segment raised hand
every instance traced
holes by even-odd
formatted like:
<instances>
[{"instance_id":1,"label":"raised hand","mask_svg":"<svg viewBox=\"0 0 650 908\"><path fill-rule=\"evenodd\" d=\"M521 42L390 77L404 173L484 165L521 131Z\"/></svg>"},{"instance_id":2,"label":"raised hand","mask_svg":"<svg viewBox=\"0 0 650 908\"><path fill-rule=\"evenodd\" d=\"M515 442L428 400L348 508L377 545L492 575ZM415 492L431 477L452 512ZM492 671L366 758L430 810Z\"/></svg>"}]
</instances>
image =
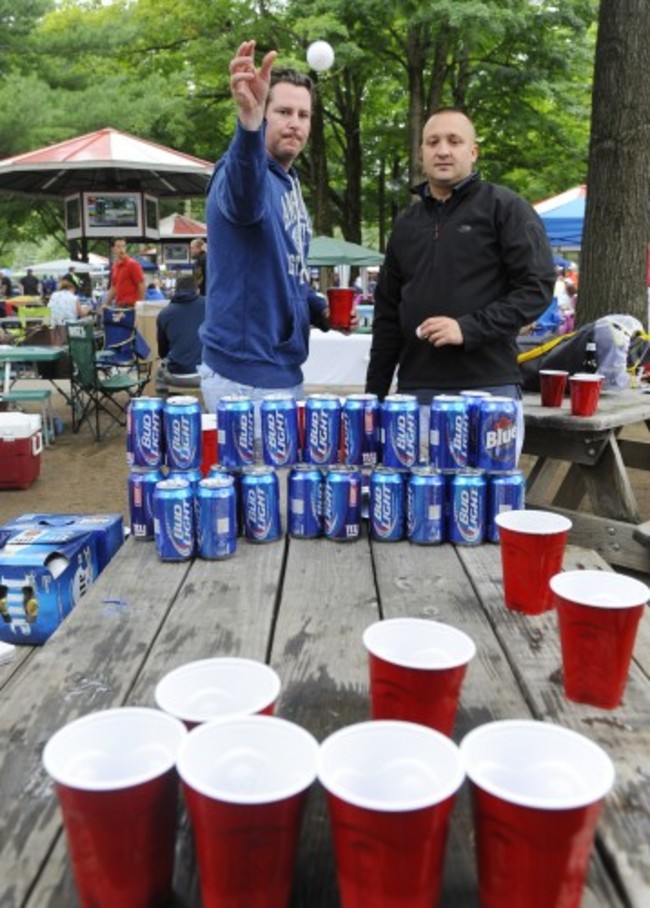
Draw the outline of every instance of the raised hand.
<instances>
[{"instance_id":1,"label":"raised hand","mask_svg":"<svg viewBox=\"0 0 650 908\"><path fill-rule=\"evenodd\" d=\"M269 51L264 57L260 68L255 67L254 57L256 42L252 40L241 43L229 66L231 76L230 81L231 93L238 109L238 114L240 122L245 129L254 130L258 129L263 122L266 103L270 88L270 76L274 60L277 56L277 51Z\"/></svg>"}]
</instances>

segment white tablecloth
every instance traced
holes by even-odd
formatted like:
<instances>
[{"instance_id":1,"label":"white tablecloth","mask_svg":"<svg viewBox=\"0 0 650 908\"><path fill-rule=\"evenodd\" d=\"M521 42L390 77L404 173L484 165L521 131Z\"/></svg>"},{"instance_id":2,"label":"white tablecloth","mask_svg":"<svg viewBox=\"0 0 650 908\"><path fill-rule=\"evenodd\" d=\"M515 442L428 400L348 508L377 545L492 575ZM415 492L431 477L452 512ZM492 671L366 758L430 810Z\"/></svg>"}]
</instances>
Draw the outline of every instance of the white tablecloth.
<instances>
[{"instance_id":1,"label":"white tablecloth","mask_svg":"<svg viewBox=\"0 0 650 908\"><path fill-rule=\"evenodd\" d=\"M358 334L344 335L336 331L322 332L313 328L310 337L310 355L303 367L304 381L305 385L322 385L365 386L366 375L372 336L368 334Z\"/></svg>"}]
</instances>

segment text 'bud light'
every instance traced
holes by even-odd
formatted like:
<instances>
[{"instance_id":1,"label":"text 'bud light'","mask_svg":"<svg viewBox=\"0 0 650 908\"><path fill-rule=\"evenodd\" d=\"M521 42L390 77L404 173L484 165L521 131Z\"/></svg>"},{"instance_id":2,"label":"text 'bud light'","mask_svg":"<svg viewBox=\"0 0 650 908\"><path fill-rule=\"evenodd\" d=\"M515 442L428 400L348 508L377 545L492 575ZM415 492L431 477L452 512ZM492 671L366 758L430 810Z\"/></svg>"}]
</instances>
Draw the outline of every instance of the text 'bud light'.
<instances>
[{"instance_id":1,"label":"text 'bud light'","mask_svg":"<svg viewBox=\"0 0 650 908\"><path fill-rule=\"evenodd\" d=\"M374 469L370 477L370 498L369 509L370 531L372 538L379 541L400 541L404 536L405 502L405 480L401 473L391 468L380 466Z\"/></svg>"},{"instance_id":2,"label":"text 'bud light'","mask_svg":"<svg viewBox=\"0 0 650 908\"><path fill-rule=\"evenodd\" d=\"M194 498L192 490L188 482L181 479L165 479L156 485L154 495L154 526L156 547L159 557L164 561L181 561L190 559L194 552L195 537L194 526Z\"/></svg>"},{"instance_id":3,"label":"text 'bud light'","mask_svg":"<svg viewBox=\"0 0 650 908\"><path fill-rule=\"evenodd\" d=\"M383 465L399 469L407 469L415 465L419 458L419 405L414 395L400 394L386 396L381 406L381 427L382 459Z\"/></svg>"},{"instance_id":4,"label":"text 'bud light'","mask_svg":"<svg viewBox=\"0 0 650 908\"><path fill-rule=\"evenodd\" d=\"M198 400L191 396L174 396L167 399L164 405L163 418L167 464L170 470L182 471L200 468L202 459L202 443L201 410Z\"/></svg>"},{"instance_id":5,"label":"text 'bud light'","mask_svg":"<svg viewBox=\"0 0 650 908\"><path fill-rule=\"evenodd\" d=\"M305 462L321 466L334 464L338 461L339 448L341 403L339 397L333 394L314 394L307 397L305 408L305 444L303 458Z\"/></svg>"},{"instance_id":6,"label":"text 'bud light'","mask_svg":"<svg viewBox=\"0 0 650 908\"><path fill-rule=\"evenodd\" d=\"M480 470L467 470L450 476L448 489L449 499L449 519L448 540L454 544L471 546L480 544L484 541L486 525L486 478Z\"/></svg>"},{"instance_id":7,"label":"text 'bud light'","mask_svg":"<svg viewBox=\"0 0 650 908\"><path fill-rule=\"evenodd\" d=\"M150 469L156 469L162 466L164 453L163 448L163 402L161 398L143 397L133 399L128 406L127 415L127 463L132 466Z\"/></svg>"},{"instance_id":8,"label":"text 'bud light'","mask_svg":"<svg viewBox=\"0 0 650 908\"><path fill-rule=\"evenodd\" d=\"M298 458L299 444L297 406L294 397L288 394L277 394L264 397L261 404L262 450L264 463L271 466L284 467L295 464Z\"/></svg>"},{"instance_id":9,"label":"text 'bud light'","mask_svg":"<svg viewBox=\"0 0 650 908\"><path fill-rule=\"evenodd\" d=\"M278 478L273 468L266 467L249 467L244 469L241 479L241 498L245 537L251 542L268 542L276 540L281 536L281 527L279 489Z\"/></svg>"},{"instance_id":10,"label":"text 'bud light'","mask_svg":"<svg viewBox=\"0 0 650 908\"><path fill-rule=\"evenodd\" d=\"M456 471L467 467L469 438L469 423L467 401L459 395L443 395L435 395L431 402L430 411L429 460L431 465L442 471Z\"/></svg>"},{"instance_id":11,"label":"text 'bud light'","mask_svg":"<svg viewBox=\"0 0 650 908\"><path fill-rule=\"evenodd\" d=\"M217 406L218 460L221 465L231 468L252 465L254 461L254 406L252 400L244 396L238 395L227 395L219 399Z\"/></svg>"}]
</instances>

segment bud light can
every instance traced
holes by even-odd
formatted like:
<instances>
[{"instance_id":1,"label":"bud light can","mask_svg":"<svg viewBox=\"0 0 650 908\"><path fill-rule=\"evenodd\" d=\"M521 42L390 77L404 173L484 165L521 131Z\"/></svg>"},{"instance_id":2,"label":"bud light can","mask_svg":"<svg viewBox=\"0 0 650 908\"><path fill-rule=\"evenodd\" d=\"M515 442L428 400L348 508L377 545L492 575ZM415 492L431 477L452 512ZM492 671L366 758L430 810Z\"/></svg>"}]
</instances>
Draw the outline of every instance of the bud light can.
<instances>
[{"instance_id":1,"label":"bud light can","mask_svg":"<svg viewBox=\"0 0 650 908\"><path fill-rule=\"evenodd\" d=\"M449 541L457 545L475 546L484 542L486 526L486 479L484 474L478 470L468 469L453 475L449 478L449 522L448 537Z\"/></svg>"},{"instance_id":2,"label":"bud light can","mask_svg":"<svg viewBox=\"0 0 650 908\"><path fill-rule=\"evenodd\" d=\"M467 401L459 395L450 395L444 394L435 396L432 400L430 408L429 460L431 465L440 470L450 472L464 469L467 465L469 437L469 425L467 407Z\"/></svg>"},{"instance_id":3,"label":"bud light can","mask_svg":"<svg viewBox=\"0 0 650 908\"><path fill-rule=\"evenodd\" d=\"M339 397L333 394L312 394L307 397L305 411L305 437L304 458L305 462L321 466L335 464L338 459L340 434L340 423L341 403Z\"/></svg>"},{"instance_id":4,"label":"bud light can","mask_svg":"<svg viewBox=\"0 0 650 908\"><path fill-rule=\"evenodd\" d=\"M506 397L490 397L481 402L479 429L477 466L487 472L513 471L517 465L517 417L519 404L516 400Z\"/></svg>"},{"instance_id":5,"label":"bud light can","mask_svg":"<svg viewBox=\"0 0 650 908\"><path fill-rule=\"evenodd\" d=\"M382 461L384 466L400 469L409 469L417 463L419 459L420 434L419 427L419 405L417 399L414 395L402 394L395 394L386 396L381 407L381 429Z\"/></svg>"},{"instance_id":6,"label":"bud light can","mask_svg":"<svg viewBox=\"0 0 650 908\"><path fill-rule=\"evenodd\" d=\"M202 441L201 408L197 399L192 396L171 396L165 403L163 413L164 434L166 451L166 461L170 470L180 471L196 469L201 467L202 457Z\"/></svg>"},{"instance_id":7,"label":"bud light can","mask_svg":"<svg viewBox=\"0 0 650 908\"><path fill-rule=\"evenodd\" d=\"M297 407L294 397L289 394L275 394L264 396L261 405L262 448L264 463L277 468L290 466L298 461L299 443Z\"/></svg>"},{"instance_id":8,"label":"bud light can","mask_svg":"<svg viewBox=\"0 0 650 908\"><path fill-rule=\"evenodd\" d=\"M244 535L249 541L263 543L277 540L281 535L280 503L278 478L273 468L266 466L253 467L243 469L241 480L241 497L244 531Z\"/></svg>"},{"instance_id":9,"label":"bud light can","mask_svg":"<svg viewBox=\"0 0 650 908\"><path fill-rule=\"evenodd\" d=\"M218 453L218 463L226 467L240 467L254 464L254 406L252 400L244 396L238 395L228 395L219 399L217 407Z\"/></svg>"},{"instance_id":10,"label":"bud light can","mask_svg":"<svg viewBox=\"0 0 650 908\"><path fill-rule=\"evenodd\" d=\"M465 390L460 392L460 396L464 398L467 404L468 426L468 445L467 466L473 468L478 467L479 435L479 429L481 406L482 399L492 396L490 392L482 390Z\"/></svg>"},{"instance_id":11,"label":"bud light can","mask_svg":"<svg viewBox=\"0 0 650 908\"><path fill-rule=\"evenodd\" d=\"M369 466L375 466L379 459L379 404L377 395L366 393L349 395L344 401L341 413L341 462L347 464Z\"/></svg>"},{"instance_id":12,"label":"bud light can","mask_svg":"<svg viewBox=\"0 0 650 908\"><path fill-rule=\"evenodd\" d=\"M241 536L244 534L244 525L241 498L241 481L242 469L228 468L219 464L211 465L207 479L223 476L229 476L233 479L235 491L236 503L237 530L237 534Z\"/></svg>"},{"instance_id":13,"label":"bud light can","mask_svg":"<svg viewBox=\"0 0 650 908\"><path fill-rule=\"evenodd\" d=\"M440 544L445 541L445 523L446 489L447 481L444 475L431 466L417 466L412 469L408 478L406 494L406 525L407 537L413 544L426 545Z\"/></svg>"},{"instance_id":14,"label":"bud light can","mask_svg":"<svg viewBox=\"0 0 650 908\"><path fill-rule=\"evenodd\" d=\"M197 468L197 469L178 471L180 470L170 470L167 478L174 479L184 479L190 484L193 494L196 494L199 482L202 480L203 476L202 470Z\"/></svg>"},{"instance_id":15,"label":"bud light can","mask_svg":"<svg viewBox=\"0 0 650 908\"><path fill-rule=\"evenodd\" d=\"M131 466L149 469L159 469L163 464L164 455L163 442L163 402L161 398L148 397L132 398L127 410L127 463Z\"/></svg>"},{"instance_id":16,"label":"bud light can","mask_svg":"<svg viewBox=\"0 0 650 908\"><path fill-rule=\"evenodd\" d=\"M163 479L156 485L154 496L154 527L156 547L159 557L164 561L182 561L190 559L194 552L195 539L194 522L194 496L189 484L185 479Z\"/></svg>"},{"instance_id":17,"label":"bud light can","mask_svg":"<svg viewBox=\"0 0 650 908\"><path fill-rule=\"evenodd\" d=\"M157 483L163 480L163 473L159 470L144 470L140 468L135 468L129 473L128 484L128 490L131 534L134 538L146 540L154 538L154 505L153 501L154 491Z\"/></svg>"},{"instance_id":18,"label":"bud light can","mask_svg":"<svg viewBox=\"0 0 650 908\"><path fill-rule=\"evenodd\" d=\"M312 465L304 464L298 464L291 469L288 476L287 494L288 502L288 515L287 528L290 536L300 538L316 538L323 535L323 504L324 478L320 469Z\"/></svg>"},{"instance_id":19,"label":"bud light can","mask_svg":"<svg viewBox=\"0 0 650 908\"><path fill-rule=\"evenodd\" d=\"M203 559L222 559L230 557L236 551L237 539L236 493L233 477L222 473L219 477L206 478L200 481L196 494L196 519L197 553Z\"/></svg>"},{"instance_id":20,"label":"bud light can","mask_svg":"<svg viewBox=\"0 0 650 908\"><path fill-rule=\"evenodd\" d=\"M324 535L329 539L339 541L349 541L356 540L360 535L361 489L361 474L357 467L346 465L334 465L326 472L324 489L323 516Z\"/></svg>"},{"instance_id":21,"label":"bud light can","mask_svg":"<svg viewBox=\"0 0 650 908\"><path fill-rule=\"evenodd\" d=\"M511 510L521 510L525 508L525 499L526 483L525 478L520 470L514 470L503 473L494 473L489 475L487 481L487 528L486 533L488 541L495 543L499 542L499 529L495 522L496 515Z\"/></svg>"},{"instance_id":22,"label":"bud light can","mask_svg":"<svg viewBox=\"0 0 650 908\"><path fill-rule=\"evenodd\" d=\"M383 466L378 466L373 471L370 477L370 491L369 512L370 530L371 538L378 541L398 541L404 538L405 506L405 481L402 473L391 468Z\"/></svg>"}]
</instances>

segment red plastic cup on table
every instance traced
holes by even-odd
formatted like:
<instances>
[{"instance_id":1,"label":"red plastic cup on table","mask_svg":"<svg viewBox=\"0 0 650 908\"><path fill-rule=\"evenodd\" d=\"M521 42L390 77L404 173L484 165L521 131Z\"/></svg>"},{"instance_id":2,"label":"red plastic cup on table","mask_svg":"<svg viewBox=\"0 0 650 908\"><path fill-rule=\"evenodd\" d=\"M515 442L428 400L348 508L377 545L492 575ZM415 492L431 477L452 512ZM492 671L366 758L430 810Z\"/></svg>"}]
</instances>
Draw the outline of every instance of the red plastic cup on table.
<instances>
[{"instance_id":1,"label":"red plastic cup on table","mask_svg":"<svg viewBox=\"0 0 650 908\"><path fill-rule=\"evenodd\" d=\"M640 581L617 573L592 570L578 570L559 574L551 579L550 585L555 597L559 626L562 656L564 691L569 700L607 709L615 709L621 702L627 681L638 625L650 596L650 588Z\"/></svg>"},{"instance_id":2,"label":"red plastic cup on table","mask_svg":"<svg viewBox=\"0 0 650 908\"><path fill-rule=\"evenodd\" d=\"M351 325L351 319L355 292L353 288L329 288L327 292L330 315L330 327L338 329L350 329Z\"/></svg>"},{"instance_id":3,"label":"red plastic cup on table","mask_svg":"<svg viewBox=\"0 0 650 908\"><path fill-rule=\"evenodd\" d=\"M537 510L513 510L496 515L495 521L499 528L505 604L508 608L530 615L538 615L553 608L553 595L549 585L551 578L561 570L568 534L573 522L563 515Z\"/></svg>"},{"instance_id":4,"label":"red plastic cup on table","mask_svg":"<svg viewBox=\"0 0 650 908\"><path fill-rule=\"evenodd\" d=\"M584 417L592 416L597 409L604 380L604 376L597 373L577 373L569 377L571 411L572 415Z\"/></svg>"},{"instance_id":5,"label":"red plastic cup on table","mask_svg":"<svg viewBox=\"0 0 650 908\"><path fill-rule=\"evenodd\" d=\"M211 720L239 715L272 714L281 688L280 678L270 666L258 661L235 657L217 657L184 664L172 670L159 681L153 694L159 708L181 720L188 729Z\"/></svg>"},{"instance_id":6,"label":"red plastic cup on table","mask_svg":"<svg viewBox=\"0 0 650 908\"><path fill-rule=\"evenodd\" d=\"M307 731L286 720L269 716L247 716L213 721L197 727L188 734L179 751L178 768L194 833L203 908L281 908L288 905L296 850L307 793L316 777L318 743Z\"/></svg>"},{"instance_id":7,"label":"red plastic cup on table","mask_svg":"<svg viewBox=\"0 0 650 908\"><path fill-rule=\"evenodd\" d=\"M202 414L201 418L202 428L202 457L201 470L203 477L208 476L211 466L218 463L218 444L217 421L216 414Z\"/></svg>"},{"instance_id":8,"label":"red plastic cup on table","mask_svg":"<svg viewBox=\"0 0 650 908\"><path fill-rule=\"evenodd\" d=\"M476 652L475 644L467 634L451 626L426 619L404 617L379 621L367 628L363 635L363 641L369 655L370 687L373 719L395 719L419 723L448 735L452 733L462 685L468 665Z\"/></svg>"},{"instance_id":9,"label":"red plastic cup on table","mask_svg":"<svg viewBox=\"0 0 650 908\"><path fill-rule=\"evenodd\" d=\"M144 905L166 904L171 899L177 815L178 781L175 766L178 749L187 732L180 721L157 710L142 708L122 708L93 713L71 722L55 733L46 744L43 755L45 769L54 781L61 808L76 887L82 908L137 908Z\"/></svg>"},{"instance_id":10,"label":"red plastic cup on table","mask_svg":"<svg viewBox=\"0 0 650 908\"><path fill-rule=\"evenodd\" d=\"M320 747L318 776L326 791L334 844L337 878L342 908L431 908L436 905L440 889L449 818L456 793L465 778L458 748L449 738L434 730L412 723L397 721L372 721L349 726L330 735Z\"/></svg>"},{"instance_id":11,"label":"red plastic cup on table","mask_svg":"<svg viewBox=\"0 0 650 908\"><path fill-rule=\"evenodd\" d=\"M560 370L540 370L539 374L540 380L541 406L545 407L554 408L561 407L563 403L569 372Z\"/></svg>"},{"instance_id":12,"label":"red plastic cup on table","mask_svg":"<svg viewBox=\"0 0 650 908\"><path fill-rule=\"evenodd\" d=\"M461 741L460 749L465 769L470 780L474 810L480 901L482 908L543 908L550 906L579 908L596 828L604 799L614 783L615 768L605 751L589 739L571 730L549 723L526 720L492 722L474 729Z\"/></svg>"}]
</instances>

